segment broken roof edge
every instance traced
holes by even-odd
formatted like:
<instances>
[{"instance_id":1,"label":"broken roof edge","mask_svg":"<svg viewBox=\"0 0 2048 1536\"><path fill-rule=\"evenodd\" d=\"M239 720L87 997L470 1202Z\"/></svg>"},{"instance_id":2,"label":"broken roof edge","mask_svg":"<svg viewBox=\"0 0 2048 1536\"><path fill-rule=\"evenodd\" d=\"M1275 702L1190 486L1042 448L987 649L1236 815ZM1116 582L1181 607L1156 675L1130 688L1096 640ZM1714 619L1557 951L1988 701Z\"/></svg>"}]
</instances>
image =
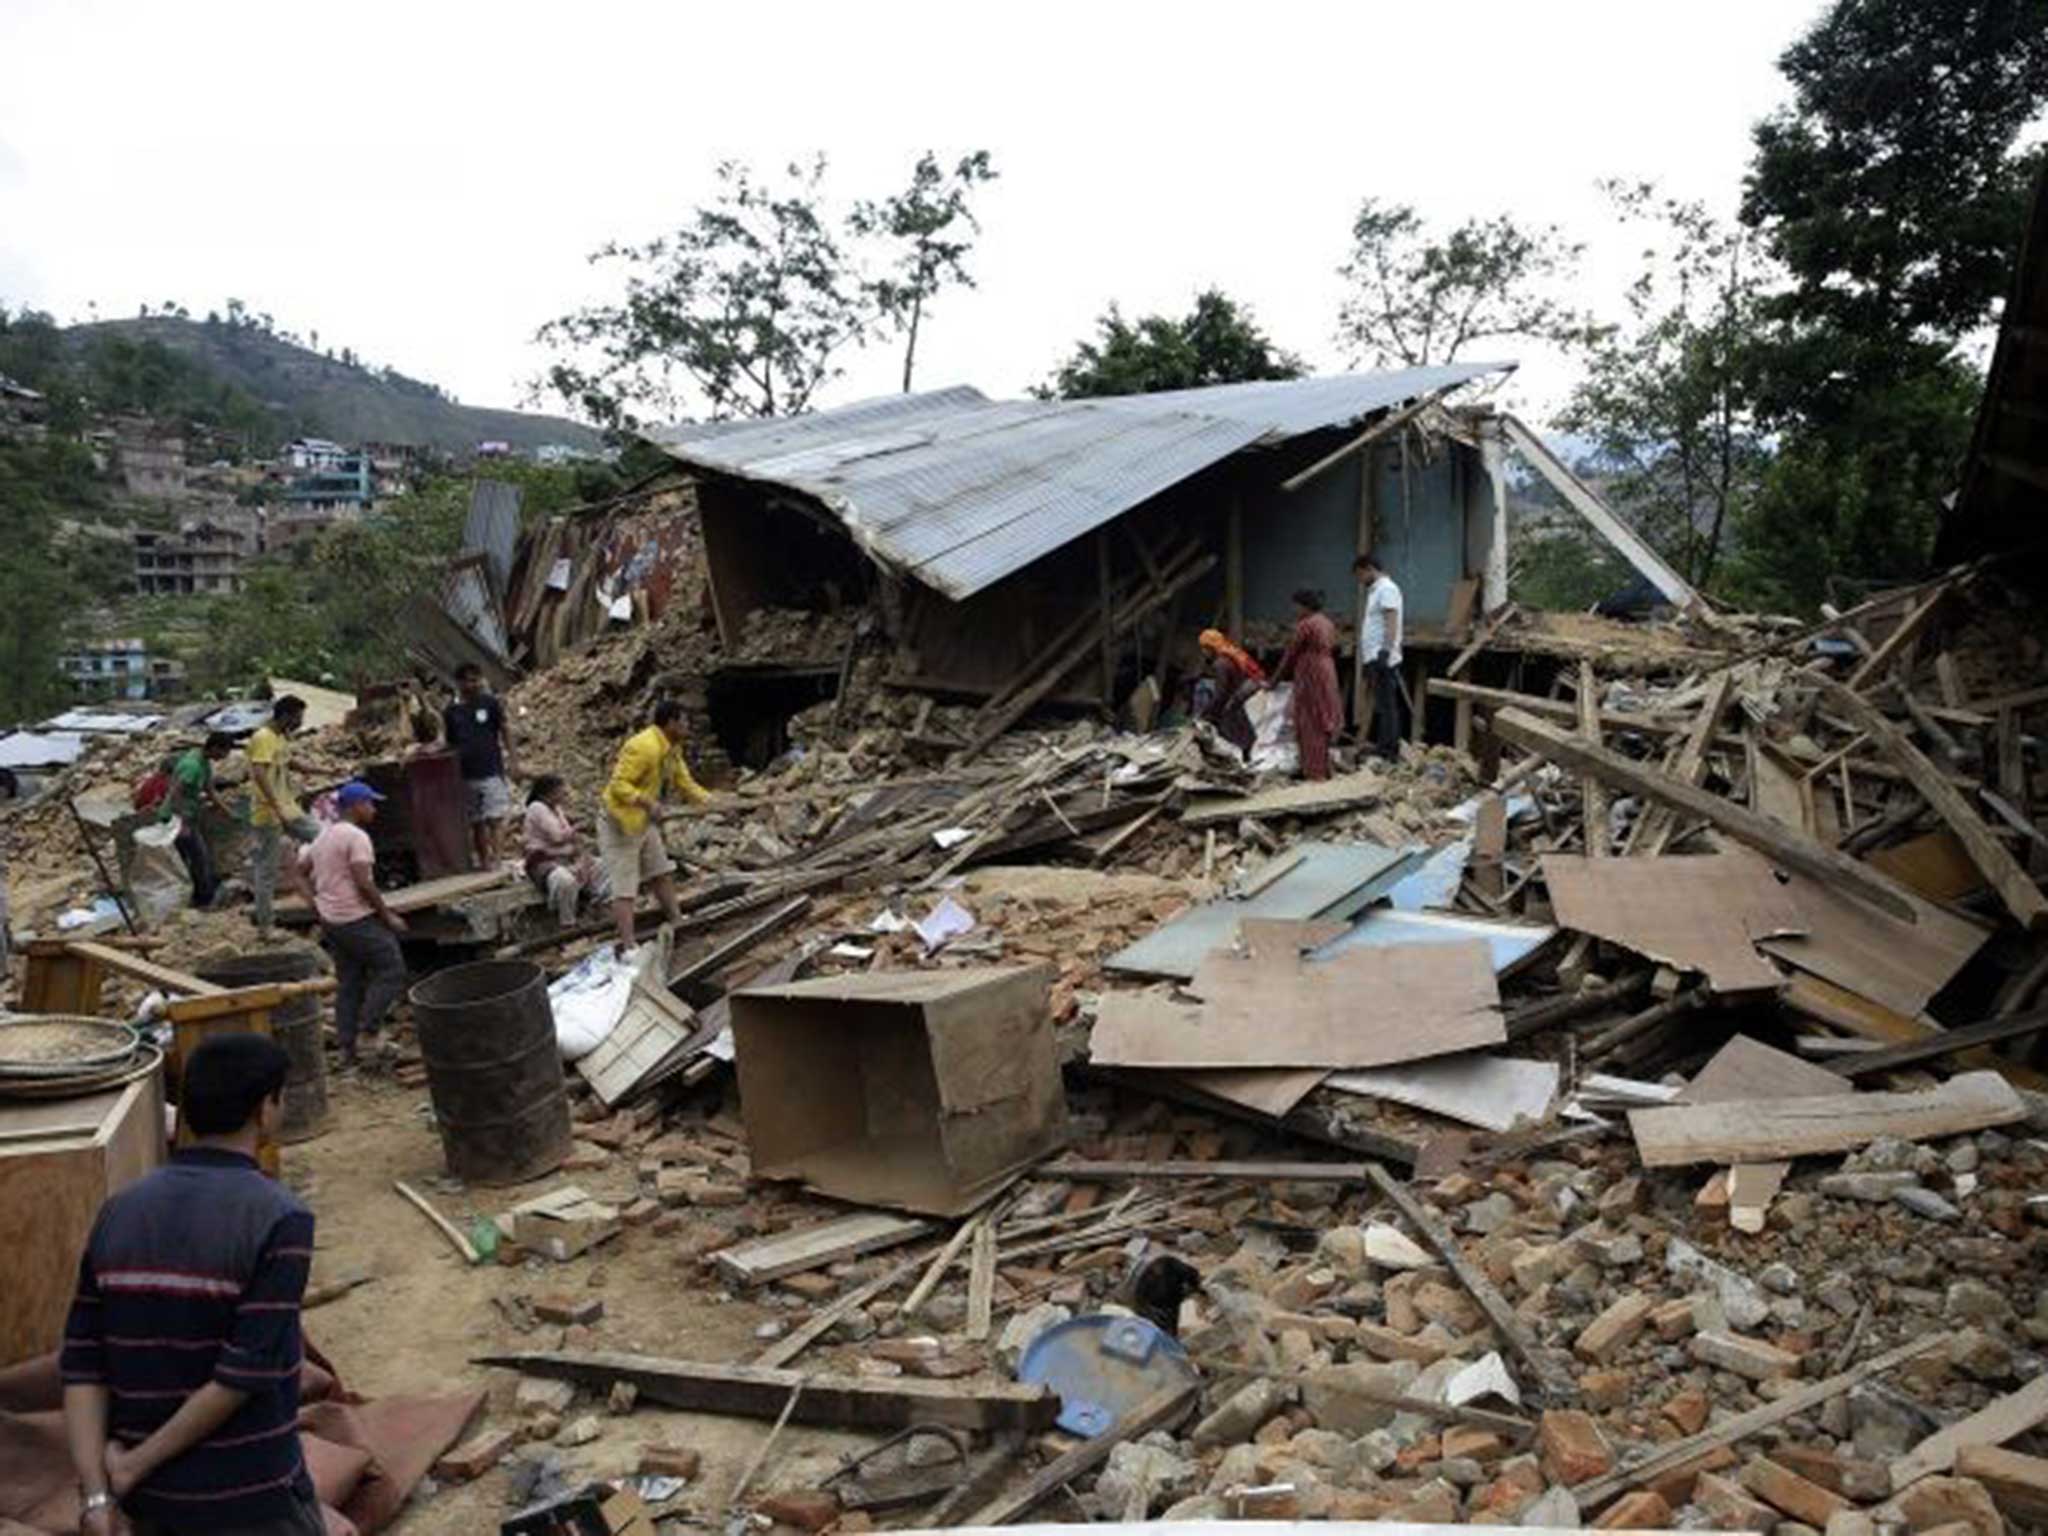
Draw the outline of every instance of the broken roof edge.
<instances>
[{"instance_id":1,"label":"broken roof edge","mask_svg":"<svg viewBox=\"0 0 2048 1536\"><path fill-rule=\"evenodd\" d=\"M969 385L875 398L808 415L680 425L647 430L643 439L691 469L802 494L830 513L871 560L955 600L964 600L1242 450L1354 424L1380 413L1517 367L1510 362L1442 365L1284 381L1261 381L1151 394L1062 400L995 401Z\"/></svg>"}]
</instances>

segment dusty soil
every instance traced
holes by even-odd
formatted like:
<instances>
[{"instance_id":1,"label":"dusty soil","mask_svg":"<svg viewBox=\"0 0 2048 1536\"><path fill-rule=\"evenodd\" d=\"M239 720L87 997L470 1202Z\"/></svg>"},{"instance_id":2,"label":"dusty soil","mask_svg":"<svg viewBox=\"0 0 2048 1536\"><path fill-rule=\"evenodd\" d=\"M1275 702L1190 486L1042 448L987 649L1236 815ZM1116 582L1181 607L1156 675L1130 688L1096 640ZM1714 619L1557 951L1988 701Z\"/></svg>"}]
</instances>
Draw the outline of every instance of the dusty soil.
<instances>
[{"instance_id":1,"label":"dusty soil","mask_svg":"<svg viewBox=\"0 0 2048 1536\"><path fill-rule=\"evenodd\" d=\"M515 1374L469 1364L478 1354L557 1348L558 1328L521 1332L492 1300L598 1291L606 1304L594 1347L721 1362L747 1359L763 1348L753 1329L785 1309L726 1298L676 1261L674 1241L631 1227L593 1253L559 1266L536 1258L521 1267L467 1267L391 1186L402 1178L427 1194L456 1224L573 1182L599 1198L625 1195L633 1179L630 1156L617 1157L608 1169L557 1175L509 1190L446 1191L439 1140L425 1112L426 1095L383 1080L330 1081L331 1126L321 1137L285 1148L285 1176L314 1207L318 1221L314 1282L366 1269L376 1279L307 1314L307 1336L330 1358L351 1388L365 1395L486 1387L493 1394L481 1424L508 1423ZM596 1477L630 1474L640 1444L667 1441L695 1446L704 1458L699 1481L663 1513L721 1517L725 1497L768 1431L762 1422L640 1407L626 1418L603 1417L604 1436L590 1445L560 1452L570 1467ZM471 1485L424 1485L394 1529L404 1536L458 1536L494 1528L507 1511L505 1463ZM865 1439L790 1427L755 1486L812 1481ZM604 1410L594 1402L579 1402L571 1415Z\"/></svg>"}]
</instances>

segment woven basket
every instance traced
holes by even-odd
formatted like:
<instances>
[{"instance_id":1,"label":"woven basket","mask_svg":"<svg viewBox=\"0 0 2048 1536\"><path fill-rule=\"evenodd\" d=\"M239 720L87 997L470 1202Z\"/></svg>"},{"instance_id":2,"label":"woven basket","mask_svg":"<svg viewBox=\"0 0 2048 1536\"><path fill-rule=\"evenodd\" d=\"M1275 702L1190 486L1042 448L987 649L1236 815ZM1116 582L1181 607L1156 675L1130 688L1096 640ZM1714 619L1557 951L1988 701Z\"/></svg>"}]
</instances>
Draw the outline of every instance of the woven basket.
<instances>
[{"instance_id":1,"label":"woven basket","mask_svg":"<svg viewBox=\"0 0 2048 1536\"><path fill-rule=\"evenodd\" d=\"M92 1017L54 1014L0 1016L0 1080L59 1078L123 1069L131 1064L140 1044L137 1032L127 1024Z\"/></svg>"}]
</instances>

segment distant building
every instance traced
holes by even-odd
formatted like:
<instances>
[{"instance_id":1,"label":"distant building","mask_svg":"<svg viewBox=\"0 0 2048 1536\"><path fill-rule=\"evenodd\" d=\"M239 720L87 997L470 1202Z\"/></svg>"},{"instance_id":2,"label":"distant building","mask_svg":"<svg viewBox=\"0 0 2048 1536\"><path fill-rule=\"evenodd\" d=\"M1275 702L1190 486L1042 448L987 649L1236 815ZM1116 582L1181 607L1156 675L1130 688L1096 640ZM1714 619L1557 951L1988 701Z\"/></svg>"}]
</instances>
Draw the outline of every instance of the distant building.
<instances>
[{"instance_id":1,"label":"distant building","mask_svg":"<svg viewBox=\"0 0 2048 1536\"><path fill-rule=\"evenodd\" d=\"M330 468L294 479L271 514L268 526L268 544L271 549L283 548L306 536L335 525L358 521L374 509L377 494L372 463L366 454L350 454Z\"/></svg>"},{"instance_id":2,"label":"distant building","mask_svg":"<svg viewBox=\"0 0 2048 1536\"><path fill-rule=\"evenodd\" d=\"M513 450L510 442L499 440L478 442L475 452L477 458L500 458L512 456Z\"/></svg>"},{"instance_id":3,"label":"distant building","mask_svg":"<svg viewBox=\"0 0 2048 1536\"><path fill-rule=\"evenodd\" d=\"M182 692L186 675L183 663L171 657L152 655L145 641L138 638L119 638L91 641L59 657L59 667L81 695L89 698L139 700L170 697Z\"/></svg>"},{"instance_id":4,"label":"distant building","mask_svg":"<svg viewBox=\"0 0 2048 1536\"><path fill-rule=\"evenodd\" d=\"M180 496L186 491L185 445L182 433L177 427L163 426L144 418L125 418L116 425L116 456L125 489L134 496L170 498Z\"/></svg>"},{"instance_id":5,"label":"distant building","mask_svg":"<svg viewBox=\"0 0 2048 1536\"><path fill-rule=\"evenodd\" d=\"M48 412L48 402L43 394L18 383L4 374L0 374L0 437L37 437L43 432Z\"/></svg>"},{"instance_id":6,"label":"distant building","mask_svg":"<svg viewBox=\"0 0 2048 1536\"><path fill-rule=\"evenodd\" d=\"M406 490L416 462L416 451L411 445L379 442L365 442L361 451L369 461L376 494L382 500L401 494Z\"/></svg>"},{"instance_id":7,"label":"distant building","mask_svg":"<svg viewBox=\"0 0 2048 1536\"><path fill-rule=\"evenodd\" d=\"M351 455L350 450L338 443L319 438L301 438L287 445L280 452L279 461L284 468L300 472L329 470L337 467Z\"/></svg>"},{"instance_id":8,"label":"distant building","mask_svg":"<svg viewBox=\"0 0 2048 1536\"><path fill-rule=\"evenodd\" d=\"M139 529L134 532L135 555L134 584L137 592L144 595L228 595L241 591L241 566L246 552L244 535L237 530L201 520L174 534Z\"/></svg>"},{"instance_id":9,"label":"distant building","mask_svg":"<svg viewBox=\"0 0 2048 1536\"><path fill-rule=\"evenodd\" d=\"M533 457L537 463L551 466L582 462L600 461L603 456L596 452L568 444L548 443L537 446L533 451Z\"/></svg>"}]
</instances>

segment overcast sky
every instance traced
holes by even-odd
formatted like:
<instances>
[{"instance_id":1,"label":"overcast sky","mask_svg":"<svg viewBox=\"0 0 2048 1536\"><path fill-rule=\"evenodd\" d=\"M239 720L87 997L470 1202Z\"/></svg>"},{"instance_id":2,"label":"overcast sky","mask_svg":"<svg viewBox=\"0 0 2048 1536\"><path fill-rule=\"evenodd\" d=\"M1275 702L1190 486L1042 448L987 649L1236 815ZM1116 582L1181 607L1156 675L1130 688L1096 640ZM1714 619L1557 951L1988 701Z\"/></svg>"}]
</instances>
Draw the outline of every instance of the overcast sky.
<instances>
[{"instance_id":1,"label":"overcast sky","mask_svg":"<svg viewBox=\"0 0 2048 1536\"><path fill-rule=\"evenodd\" d=\"M1043 379L1111 299L1130 313L1180 309L1211 283L1248 302L1273 338L1327 372L1345 365L1331 338L1349 222L1362 195L1409 201L1441 223L1496 212L1563 225L1590 245L1580 299L1614 311L1640 242L1613 228L1596 178L1656 178L1667 190L1732 211L1756 119L1786 95L1772 61L1821 8L1816 0L1728 0L1713 6L1532 0L1445 5L1138 3L744 5L255 3L0 0L0 303L46 308L63 320L134 315L139 303L178 299L199 315L233 294L288 328L440 384L471 404L516 405L544 357L530 339L538 323L604 291L583 257L605 239L654 236L709 194L715 162L733 156L767 165L822 148L839 195L879 195L902 182L920 150L989 149L1002 178L982 193L976 290L942 297L921 346L919 386L964 382L1007 396ZM894 389L901 363L879 347L854 359L820 404ZM1516 397L1540 415L1569 385L1569 369L1525 350Z\"/></svg>"}]
</instances>

